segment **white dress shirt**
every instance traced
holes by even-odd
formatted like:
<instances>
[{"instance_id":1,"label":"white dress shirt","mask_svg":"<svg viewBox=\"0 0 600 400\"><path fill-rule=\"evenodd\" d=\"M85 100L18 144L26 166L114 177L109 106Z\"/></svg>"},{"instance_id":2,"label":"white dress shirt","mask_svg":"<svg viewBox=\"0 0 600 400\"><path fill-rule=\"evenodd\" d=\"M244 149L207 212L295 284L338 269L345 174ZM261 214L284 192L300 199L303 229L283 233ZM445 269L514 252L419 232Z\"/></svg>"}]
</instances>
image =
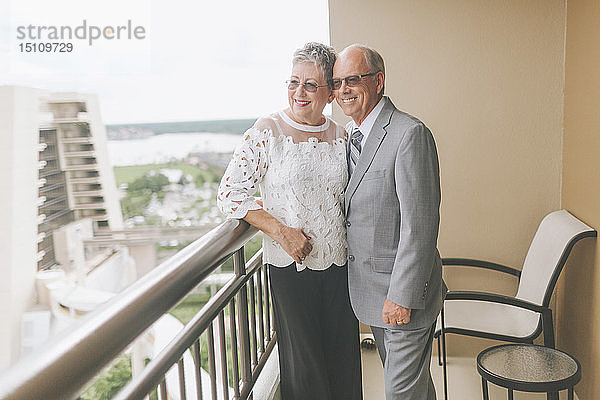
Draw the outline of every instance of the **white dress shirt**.
<instances>
[{"instance_id":1,"label":"white dress shirt","mask_svg":"<svg viewBox=\"0 0 600 400\"><path fill-rule=\"evenodd\" d=\"M384 106L385 102L385 96L383 96L377 104L358 127L363 136L361 143L363 147L370 132L376 120ZM349 136L353 132L357 125L354 121L350 121L346 126L346 130Z\"/></svg>"}]
</instances>

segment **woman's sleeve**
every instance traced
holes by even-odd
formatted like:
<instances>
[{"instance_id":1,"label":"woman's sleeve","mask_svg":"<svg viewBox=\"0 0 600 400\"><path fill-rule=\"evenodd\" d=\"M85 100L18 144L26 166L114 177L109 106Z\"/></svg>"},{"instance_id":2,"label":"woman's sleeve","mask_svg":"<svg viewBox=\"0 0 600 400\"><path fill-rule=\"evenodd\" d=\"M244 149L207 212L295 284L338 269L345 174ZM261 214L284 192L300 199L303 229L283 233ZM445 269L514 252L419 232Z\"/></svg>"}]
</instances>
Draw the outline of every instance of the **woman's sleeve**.
<instances>
[{"instance_id":1,"label":"woman's sleeve","mask_svg":"<svg viewBox=\"0 0 600 400\"><path fill-rule=\"evenodd\" d=\"M217 197L217 204L221 212L228 218L244 218L248 211L262 208L255 200L254 195L268 168L267 157L267 147L271 132L266 129L262 131L254 127L245 133L241 143L236 150L224 174L219 187Z\"/></svg>"}]
</instances>

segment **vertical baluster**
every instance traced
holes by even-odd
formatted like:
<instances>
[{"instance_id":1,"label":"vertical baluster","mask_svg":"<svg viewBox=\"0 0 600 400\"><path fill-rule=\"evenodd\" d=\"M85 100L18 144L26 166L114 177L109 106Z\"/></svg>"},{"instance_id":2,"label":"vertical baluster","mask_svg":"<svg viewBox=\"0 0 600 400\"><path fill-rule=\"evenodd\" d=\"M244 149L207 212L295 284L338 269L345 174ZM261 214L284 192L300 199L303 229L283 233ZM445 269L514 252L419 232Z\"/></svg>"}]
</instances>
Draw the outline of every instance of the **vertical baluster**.
<instances>
[{"instance_id":1,"label":"vertical baluster","mask_svg":"<svg viewBox=\"0 0 600 400\"><path fill-rule=\"evenodd\" d=\"M259 331L259 348L261 353L264 353L265 349L264 321L263 304L263 300L262 293L263 295L262 286L261 272L259 268L256 274L257 278L257 293L258 309L259 325L258 323Z\"/></svg>"},{"instance_id":2,"label":"vertical baluster","mask_svg":"<svg viewBox=\"0 0 600 400\"><path fill-rule=\"evenodd\" d=\"M201 362L200 341L199 339L194 342L193 349L193 354L195 365L194 369L196 380L196 391L198 400L203 400L202 385L202 375L201 371L202 369Z\"/></svg>"},{"instance_id":3,"label":"vertical baluster","mask_svg":"<svg viewBox=\"0 0 600 400\"><path fill-rule=\"evenodd\" d=\"M227 353L225 336L224 317L224 311L220 311L218 318L218 332L220 347L221 374L222 378L222 390L224 399L229 399L228 375L227 368Z\"/></svg>"},{"instance_id":4,"label":"vertical baluster","mask_svg":"<svg viewBox=\"0 0 600 400\"><path fill-rule=\"evenodd\" d=\"M255 289L254 276L252 275L249 280L250 306L250 317L251 323L250 327L251 331L251 346L252 366L257 366L257 340L256 317L256 306Z\"/></svg>"},{"instance_id":5,"label":"vertical baluster","mask_svg":"<svg viewBox=\"0 0 600 400\"><path fill-rule=\"evenodd\" d=\"M152 391L148 392L144 398L144 400L158 400L160 399L159 390L159 384L157 384L153 389ZM79 400L82 397L78 397Z\"/></svg>"},{"instance_id":6,"label":"vertical baluster","mask_svg":"<svg viewBox=\"0 0 600 400\"><path fill-rule=\"evenodd\" d=\"M209 371L211 383L211 390L212 400L217 400L216 374L215 362L214 345L213 324L211 323L207 330L208 354L209 367Z\"/></svg>"},{"instance_id":7,"label":"vertical baluster","mask_svg":"<svg viewBox=\"0 0 600 400\"><path fill-rule=\"evenodd\" d=\"M268 273L268 267L263 265L264 277L264 288L265 308L266 316L265 314L266 326L266 335L268 342L271 338L271 323L270 318L271 314L270 309L270 295Z\"/></svg>"},{"instance_id":8,"label":"vertical baluster","mask_svg":"<svg viewBox=\"0 0 600 400\"><path fill-rule=\"evenodd\" d=\"M234 398L239 400L240 394L240 388L239 367L237 345L237 336L236 315L236 311L235 302L233 298L229 305L229 311L230 337L230 341L232 349L232 358L233 380Z\"/></svg>"},{"instance_id":9,"label":"vertical baluster","mask_svg":"<svg viewBox=\"0 0 600 400\"><path fill-rule=\"evenodd\" d=\"M252 381L252 371L250 345L248 319L248 296L247 285L244 285L237 295L238 307L239 334L240 352L241 371L242 389ZM244 247L236 252L234 259L234 271L237 276L241 276L246 275L246 267L244 253ZM254 304L252 304L251 314L254 319ZM255 338L255 329L253 329L253 335ZM232 343L235 345L236 341L232 339ZM251 298L253 299L253 294L251 289ZM239 376L236 376L236 380L239 381ZM255 339L254 342L253 349L255 349ZM250 288L253 288L253 284L251 284ZM235 313L229 312L233 315Z\"/></svg>"},{"instance_id":10,"label":"vertical baluster","mask_svg":"<svg viewBox=\"0 0 600 400\"><path fill-rule=\"evenodd\" d=\"M161 400L168 400L167 394L167 390L166 383L164 375L163 378L159 384L159 391L161 396Z\"/></svg>"},{"instance_id":11,"label":"vertical baluster","mask_svg":"<svg viewBox=\"0 0 600 400\"><path fill-rule=\"evenodd\" d=\"M184 361L182 356L182 358L178 361L177 365L178 367L179 383L180 393L180 397L182 400L186 400L185 379Z\"/></svg>"}]
</instances>

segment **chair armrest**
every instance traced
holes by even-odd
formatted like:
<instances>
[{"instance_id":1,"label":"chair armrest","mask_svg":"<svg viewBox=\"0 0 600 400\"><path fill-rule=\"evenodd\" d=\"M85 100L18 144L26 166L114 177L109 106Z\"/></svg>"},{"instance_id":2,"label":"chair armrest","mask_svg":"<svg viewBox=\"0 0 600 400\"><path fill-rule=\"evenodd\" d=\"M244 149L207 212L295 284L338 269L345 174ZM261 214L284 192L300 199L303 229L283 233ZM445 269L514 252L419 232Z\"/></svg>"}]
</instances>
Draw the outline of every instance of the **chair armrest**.
<instances>
[{"instance_id":1,"label":"chair armrest","mask_svg":"<svg viewBox=\"0 0 600 400\"><path fill-rule=\"evenodd\" d=\"M447 266L458 266L475 267L493 270L509 274L520 278L521 273L522 272L514 268L496 263L491 262L482 260L462 258L442 258L442 265Z\"/></svg>"},{"instance_id":2,"label":"chair armrest","mask_svg":"<svg viewBox=\"0 0 600 400\"><path fill-rule=\"evenodd\" d=\"M448 291L445 300L470 300L491 302L505 304L525 309L536 312L542 313L549 308L537 305L528 301L509 296L499 294L473 291Z\"/></svg>"}]
</instances>

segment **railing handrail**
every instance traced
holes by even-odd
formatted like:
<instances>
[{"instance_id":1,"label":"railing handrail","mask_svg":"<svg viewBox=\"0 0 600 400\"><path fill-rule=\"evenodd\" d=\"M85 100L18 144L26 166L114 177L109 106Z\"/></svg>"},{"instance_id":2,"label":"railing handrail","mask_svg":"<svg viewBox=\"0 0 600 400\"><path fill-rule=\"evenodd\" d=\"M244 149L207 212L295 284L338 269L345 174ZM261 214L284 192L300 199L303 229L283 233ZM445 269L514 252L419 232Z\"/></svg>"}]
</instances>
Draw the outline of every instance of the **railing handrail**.
<instances>
[{"instance_id":1,"label":"railing handrail","mask_svg":"<svg viewBox=\"0 0 600 400\"><path fill-rule=\"evenodd\" d=\"M132 343L134 339L146 330L228 257L245 244L258 231L241 220L228 220L168 259L99 309L83 319L72 329L58 340L20 360L0 377L0 399L71 399L76 397L90 380Z\"/></svg>"},{"instance_id":2,"label":"railing handrail","mask_svg":"<svg viewBox=\"0 0 600 400\"><path fill-rule=\"evenodd\" d=\"M166 374L167 370L180 359L181 355L186 349L191 348L193 343L197 340L201 333L205 331L216 318L221 311L240 291L246 285L248 281L262 266L262 248L254 256L248 263L246 273L233 279L223 286L219 292L206 303L203 307L176 336L147 367L141 375L133 379L131 383L122 390L114 399L118 400L137 399L141 398L159 383L160 377Z\"/></svg>"}]
</instances>

